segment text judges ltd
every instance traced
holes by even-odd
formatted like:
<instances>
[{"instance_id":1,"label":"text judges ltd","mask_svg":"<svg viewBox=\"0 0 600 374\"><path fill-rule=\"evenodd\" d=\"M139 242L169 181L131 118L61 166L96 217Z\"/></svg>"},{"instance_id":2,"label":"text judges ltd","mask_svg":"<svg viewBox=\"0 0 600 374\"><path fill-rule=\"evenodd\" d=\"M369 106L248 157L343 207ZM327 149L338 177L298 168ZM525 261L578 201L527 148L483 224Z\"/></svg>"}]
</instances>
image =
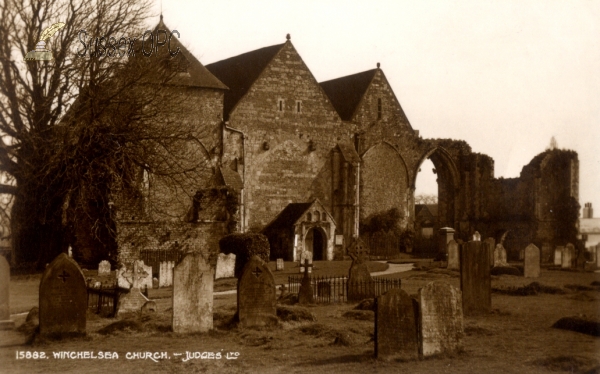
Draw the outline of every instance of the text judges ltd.
<instances>
[{"instance_id":1,"label":"text judges ltd","mask_svg":"<svg viewBox=\"0 0 600 374\"><path fill-rule=\"evenodd\" d=\"M141 46L139 37L131 38L123 36L117 40L114 36L104 36L87 38L88 35L86 30L81 30L78 34L78 38L84 49L78 49L77 54L80 58L88 55L91 57L122 57L126 55L129 57L135 57L136 47L147 57L158 54L158 48L166 46L171 57L175 57L180 51L178 46L174 52L171 48L171 40L174 34L180 39L180 33L176 30L170 31L158 29L153 31L149 30L145 31L141 38Z\"/></svg>"}]
</instances>

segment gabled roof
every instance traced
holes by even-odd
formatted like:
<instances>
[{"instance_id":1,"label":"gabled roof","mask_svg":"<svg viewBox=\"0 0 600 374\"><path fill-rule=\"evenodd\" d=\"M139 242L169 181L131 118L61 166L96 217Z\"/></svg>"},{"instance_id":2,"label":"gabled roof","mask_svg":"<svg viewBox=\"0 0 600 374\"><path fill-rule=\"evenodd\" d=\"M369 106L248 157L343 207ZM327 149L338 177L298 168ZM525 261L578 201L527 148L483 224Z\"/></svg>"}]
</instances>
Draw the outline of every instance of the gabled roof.
<instances>
[{"instance_id":1,"label":"gabled roof","mask_svg":"<svg viewBox=\"0 0 600 374\"><path fill-rule=\"evenodd\" d=\"M339 78L319 83L331 101L341 118L346 121L350 121L360 102L370 84L378 69L373 69L367 71Z\"/></svg>"},{"instance_id":2,"label":"gabled roof","mask_svg":"<svg viewBox=\"0 0 600 374\"><path fill-rule=\"evenodd\" d=\"M226 90L229 88L224 84L207 69L200 62L196 57L186 49L175 34L170 40L171 46L170 45L171 51L175 51L179 47L180 53L187 63L187 72L178 73L169 83L171 84L196 87L212 88ZM165 24L161 15L160 21L154 30L160 29L163 30L171 30ZM181 58L179 55L174 58ZM164 47L160 49L165 49Z\"/></svg>"},{"instance_id":3,"label":"gabled roof","mask_svg":"<svg viewBox=\"0 0 600 374\"><path fill-rule=\"evenodd\" d=\"M438 216L438 204L415 204L415 215L420 215L418 214L424 212L424 210L428 211L431 215L431 216L436 217Z\"/></svg>"},{"instance_id":4,"label":"gabled roof","mask_svg":"<svg viewBox=\"0 0 600 374\"><path fill-rule=\"evenodd\" d=\"M218 166L216 169L214 180L214 184L217 186L227 186L232 188L236 191L241 191L244 187L241 177L237 172L233 170L228 167Z\"/></svg>"},{"instance_id":5,"label":"gabled roof","mask_svg":"<svg viewBox=\"0 0 600 374\"><path fill-rule=\"evenodd\" d=\"M291 203L286 206L262 231L264 233L268 231L276 231L292 227L302 217L304 213L312 207L318 204L320 212L327 214L335 226L335 221L331 215L317 198L311 202L305 203Z\"/></svg>"},{"instance_id":6,"label":"gabled roof","mask_svg":"<svg viewBox=\"0 0 600 374\"><path fill-rule=\"evenodd\" d=\"M269 63L286 43L262 48L233 57L210 64L206 65L207 69L225 84L229 87L229 91L225 93L224 108L224 117L227 119L231 111L239 101L247 92Z\"/></svg>"},{"instance_id":7,"label":"gabled roof","mask_svg":"<svg viewBox=\"0 0 600 374\"><path fill-rule=\"evenodd\" d=\"M345 161L354 165L356 165L360 163L360 157L353 146L351 144L343 142L341 142L337 144L343 156Z\"/></svg>"}]
</instances>

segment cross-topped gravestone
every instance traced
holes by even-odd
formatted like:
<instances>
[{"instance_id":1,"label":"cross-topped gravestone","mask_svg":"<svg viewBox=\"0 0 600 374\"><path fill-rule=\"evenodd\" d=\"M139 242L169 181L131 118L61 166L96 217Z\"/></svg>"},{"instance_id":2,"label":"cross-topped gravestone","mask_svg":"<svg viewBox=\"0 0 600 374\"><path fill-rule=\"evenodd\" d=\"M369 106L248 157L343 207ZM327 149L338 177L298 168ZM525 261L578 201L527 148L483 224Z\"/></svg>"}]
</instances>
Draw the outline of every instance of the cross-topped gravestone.
<instances>
[{"instance_id":1,"label":"cross-topped gravestone","mask_svg":"<svg viewBox=\"0 0 600 374\"><path fill-rule=\"evenodd\" d=\"M98 268L98 276L109 276L111 271L111 266L109 262L105 260L104 260L100 262Z\"/></svg>"},{"instance_id":2,"label":"cross-topped gravestone","mask_svg":"<svg viewBox=\"0 0 600 374\"><path fill-rule=\"evenodd\" d=\"M394 288L375 299L375 326L374 331L375 353L375 357L381 359L390 359L394 358L405 359L417 359L419 351L418 330L417 319L415 315L416 303L404 290L398 288Z\"/></svg>"},{"instance_id":3,"label":"cross-topped gravestone","mask_svg":"<svg viewBox=\"0 0 600 374\"><path fill-rule=\"evenodd\" d=\"M123 264L119 269L117 272L117 284L119 288L128 289L132 288L133 280L133 271L132 271L127 268L125 264Z\"/></svg>"},{"instance_id":4,"label":"cross-topped gravestone","mask_svg":"<svg viewBox=\"0 0 600 374\"><path fill-rule=\"evenodd\" d=\"M309 270L312 265L308 263L308 260L305 260L305 270L303 278L301 284L298 296L298 302L301 304L314 304L314 296L311 281L309 274Z\"/></svg>"},{"instance_id":5,"label":"cross-topped gravestone","mask_svg":"<svg viewBox=\"0 0 600 374\"><path fill-rule=\"evenodd\" d=\"M39 308L40 334L45 336L70 334L86 334L87 291L85 278L76 262L65 253L61 253L45 270L40 282L39 297Z\"/></svg>"},{"instance_id":6,"label":"cross-topped gravestone","mask_svg":"<svg viewBox=\"0 0 600 374\"><path fill-rule=\"evenodd\" d=\"M244 327L269 325L277 322L276 311L276 292L274 279L272 274L267 265L257 256L253 256L243 269L242 274L238 282L237 303L238 301L238 314L240 325Z\"/></svg>"},{"instance_id":7,"label":"cross-topped gravestone","mask_svg":"<svg viewBox=\"0 0 600 374\"><path fill-rule=\"evenodd\" d=\"M9 295L10 273L10 267L7 261L4 256L0 256L0 330L10 329L14 328L14 322L10 318Z\"/></svg>"},{"instance_id":8,"label":"cross-topped gravestone","mask_svg":"<svg viewBox=\"0 0 600 374\"><path fill-rule=\"evenodd\" d=\"M353 259L349 272L347 287L347 300L351 302L356 301L360 301L367 298L375 298L375 285L372 281L370 273L367 266L368 256L369 251L363 241L358 237L348 252Z\"/></svg>"},{"instance_id":9,"label":"cross-topped gravestone","mask_svg":"<svg viewBox=\"0 0 600 374\"><path fill-rule=\"evenodd\" d=\"M489 243L477 241L471 241L462 245L460 250L461 266L461 288L463 300L463 311L465 315L470 316L485 313L489 313L491 309L491 278L489 262Z\"/></svg>"},{"instance_id":10,"label":"cross-topped gravestone","mask_svg":"<svg viewBox=\"0 0 600 374\"><path fill-rule=\"evenodd\" d=\"M174 332L207 332L213 328L213 292L214 276L217 255L203 252L192 252L187 254L174 269L173 290L173 305L172 327Z\"/></svg>"},{"instance_id":11,"label":"cross-topped gravestone","mask_svg":"<svg viewBox=\"0 0 600 374\"><path fill-rule=\"evenodd\" d=\"M352 259L354 261L359 261L363 262L368 261L369 250L367 246L362 239L358 236L353 242L348 250L348 254Z\"/></svg>"},{"instance_id":12,"label":"cross-topped gravestone","mask_svg":"<svg viewBox=\"0 0 600 374\"><path fill-rule=\"evenodd\" d=\"M537 246L533 244L529 244L524 251L524 277L536 278L540 276L540 251Z\"/></svg>"},{"instance_id":13,"label":"cross-topped gravestone","mask_svg":"<svg viewBox=\"0 0 600 374\"><path fill-rule=\"evenodd\" d=\"M138 289L152 288L152 267L145 265L143 260L136 260L133 264L133 283L132 288L140 288Z\"/></svg>"},{"instance_id":14,"label":"cross-topped gravestone","mask_svg":"<svg viewBox=\"0 0 600 374\"><path fill-rule=\"evenodd\" d=\"M419 316L420 321L421 351L424 357L438 354L455 352L461 350L461 341L464 334L463 322L462 297L461 291L448 284L439 282L432 282L419 290L419 305L420 309Z\"/></svg>"},{"instance_id":15,"label":"cross-topped gravestone","mask_svg":"<svg viewBox=\"0 0 600 374\"><path fill-rule=\"evenodd\" d=\"M308 261L311 265L312 268L313 257L313 253L309 251L303 251L300 256L300 264L299 262L300 273L304 273L305 271L304 264ZM309 273L313 272L311 268L308 269Z\"/></svg>"}]
</instances>

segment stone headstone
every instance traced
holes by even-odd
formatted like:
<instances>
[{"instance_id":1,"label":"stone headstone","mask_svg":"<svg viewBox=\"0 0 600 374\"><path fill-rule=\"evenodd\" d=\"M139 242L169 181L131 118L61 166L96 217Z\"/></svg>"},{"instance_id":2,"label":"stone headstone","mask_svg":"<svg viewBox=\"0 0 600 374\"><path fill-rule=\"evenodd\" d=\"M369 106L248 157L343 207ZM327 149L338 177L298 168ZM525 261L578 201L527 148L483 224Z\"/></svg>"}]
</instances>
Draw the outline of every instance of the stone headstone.
<instances>
[{"instance_id":1,"label":"stone headstone","mask_svg":"<svg viewBox=\"0 0 600 374\"><path fill-rule=\"evenodd\" d=\"M39 325L40 335L50 336L55 335L60 336L66 334L86 334L87 291L85 278L77 263L65 253L60 253L45 270L40 281L39 294Z\"/></svg>"},{"instance_id":2,"label":"stone headstone","mask_svg":"<svg viewBox=\"0 0 600 374\"><path fill-rule=\"evenodd\" d=\"M305 260L305 270L301 284L298 296L298 302L301 304L314 304L314 299L313 290L309 274L309 270L312 265L308 265L308 260Z\"/></svg>"},{"instance_id":3,"label":"stone headstone","mask_svg":"<svg viewBox=\"0 0 600 374\"><path fill-rule=\"evenodd\" d=\"M126 289L130 289L132 287L133 281L133 272L131 271L123 264L119 269L117 272L117 286L120 288Z\"/></svg>"},{"instance_id":4,"label":"stone headstone","mask_svg":"<svg viewBox=\"0 0 600 374\"><path fill-rule=\"evenodd\" d=\"M473 241L481 241L481 234L477 231L475 231L473 235Z\"/></svg>"},{"instance_id":5,"label":"stone headstone","mask_svg":"<svg viewBox=\"0 0 600 374\"><path fill-rule=\"evenodd\" d=\"M159 263L159 288L167 287L171 287L173 284L173 275L174 261L164 261Z\"/></svg>"},{"instance_id":6,"label":"stone headstone","mask_svg":"<svg viewBox=\"0 0 600 374\"><path fill-rule=\"evenodd\" d=\"M253 256L244 268L238 284L237 298L238 306L238 314L240 325L245 327L270 325L277 322L276 311L276 293L273 275L267 265L258 256Z\"/></svg>"},{"instance_id":7,"label":"stone headstone","mask_svg":"<svg viewBox=\"0 0 600 374\"><path fill-rule=\"evenodd\" d=\"M475 315L485 313L489 313L491 309L491 277L489 263L489 244L475 241L462 244L460 253L461 269L461 287L463 302L463 313L467 316Z\"/></svg>"},{"instance_id":8,"label":"stone headstone","mask_svg":"<svg viewBox=\"0 0 600 374\"><path fill-rule=\"evenodd\" d=\"M227 254L220 253L217 260L216 270L215 275L215 279L228 278L233 278L235 275L235 267L236 255L232 253L225 255Z\"/></svg>"},{"instance_id":9,"label":"stone headstone","mask_svg":"<svg viewBox=\"0 0 600 374\"><path fill-rule=\"evenodd\" d=\"M152 288L152 267L145 265L143 260L136 260L133 264L133 281L132 288L138 288L141 290L147 288Z\"/></svg>"},{"instance_id":10,"label":"stone headstone","mask_svg":"<svg viewBox=\"0 0 600 374\"><path fill-rule=\"evenodd\" d=\"M450 270L459 270L460 268L460 264L459 247L457 242L453 240L451 240L448 244L448 264L447 268Z\"/></svg>"},{"instance_id":11,"label":"stone headstone","mask_svg":"<svg viewBox=\"0 0 600 374\"><path fill-rule=\"evenodd\" d=\"M14 322L10 318L9 296L10 274L10 267L5 257L0 255L0 330L10 329L14 328Z\"/></svg>"},{"instance_id":12,"label":"stone headstone","mask_svg":"<svg viewBox=\"0 0 600 374\"><path fill-rule=\"evenodd\" d=\"M524 277L529 278L538 278L540 275L540 251L538 247L533 244L529 244L524 251Z\"/></svg>"},{"instance_id":13,"label":"stone headstone","mask_svg":"<svg viewBox=\"0 0 600 374\"><path fill-rule=\"evenodd\" d=\"M300 263L299 265L300 269L300 273L304 273L305 269L304 265L308 262L312 267L313 259L313 253L309 251L305 251L301 253L300 258ZM311 273L312 272L312 268L308 268L309 273Z\"/></svg>"},{"instance_id":14,"label":"stone headstone","mask_svg":"<svg viewBox=\"0 0 600 374\"><path fill-rule=\"evenodd\" d=\"M172 322L172 330L177 333L190 332L207 332L213 328L213 290L216 261L217 255L203 252L190 252L174 267L172 311L173 309Z\"/></svg>"},{"instance_id":15,"label":"stone headstone","mask_svg":"<svg viewBox=\"0 0 600 374\"><path fill-rule=\"evenodd\" d=\"M419 351L418 330L417 319L415 315L416 303L404 290L395 288L390 290L381 296L377 297L375 303L375 326L374 330L375 352L375 358L390 359L396 358L405 359L418 359Z\"/></svg>"},{"instance_id":16,"label":"stone headstone","mask_svg":"<svg viewBox=\"0 0 600 374\"><path fill-rule=\"evenodd\" d=\"M352 261L349 271L349 275L347 283L347 300L350 302L360 301L367 298L375 298L375 286L373 282L369 271L367 265L369 250L365 243L358 237L353 243L348 251Z\"/></svg>"},{"instance_id":17,"label":"stone headstone","mask_svg":"<svg viewBox=\"0 0 600 374\"><path fill-rule=\"evenodd\" d=\"M494 255L494 262L493 266L495 267L499 267L510 266L507 262L507 254L505 249L501 243L498 243L494 249L493 251Z\"/></svg>"},{"instance_id":18,"label":"stone headstone","mask_svg":"<svg viewBox=\"0 0 600 374\"><path fill-rule=\"evenodd\" d=\"M278 258L276 264L276 271L283 271L284 269L284 262L283 258Z\"/></svg>"},{"instance_id":19,"label":"stone headstone","mask_svg":"<svg viewBox=\"0 0 600 374\"><path fill-rule=\"evenodd\" d=\"M554 253L554 265L559 266L557 265L562 265L562 254L564 250L564 247L562 246L557 246Z\"/></svg>"},{"instance_id":20,"label":"stone headstone","mask_svg":"<svg viewBox=\"0 0 600 374\"><path fill-rule=\"evenodd\" d=\"M139 312L141 309L149 300L141 291L139 288L131 288L128 293L121 294L119 298L117 309L117 316L120 316L125 313Z\"/></svg>"},{"instance_id":21,"label":"stone headstone","mask_svg":"<svg viewBox=\"0 0 600 374\"><path fill-rule=\"evenodd\" d=\"M109 262L105 260L104 260L100 262L98 268L98 276L109 276L111 272L111 266Z\"/></svg>"},{"instance_id":22,"label":"stone headstone","mask_svg":"<svg viewBox=\"0 0 600 374\"><path fill-rule=\"evenodd\" d=\"M490 246L490 248L495 248L496 245L495 240L494 238L490 237L489 237L484 241L487 242ZM490 266L493 266L494 262L494 252L492 251L490 251Z\"/></svg>"},{"instance_id":23,"label":"stone headstone","mask_svg":"<svg viewBox=\"0 0 600 374\"><path fill-rule=\"evenodd\" d=\"M461 343L464 333L462 303L462 294L457 288L445 283L432 282L419 290L419 305L420 309L419 316L420 320L421 352L425 357L437 354L455 352L461 350Z\"/></svg>"},{"instance_id":24,"label":"stone headstone","mask_svg":"<svg viewBox=\"0 0 600 374\"><path fill-rule=\"evenodd\" d=\"M563 249L562 254L562 260L561 267L564 268L571 268L572 266L572 259L574 251L574 246L570 243Z\"/></svg>"}]
</instances>

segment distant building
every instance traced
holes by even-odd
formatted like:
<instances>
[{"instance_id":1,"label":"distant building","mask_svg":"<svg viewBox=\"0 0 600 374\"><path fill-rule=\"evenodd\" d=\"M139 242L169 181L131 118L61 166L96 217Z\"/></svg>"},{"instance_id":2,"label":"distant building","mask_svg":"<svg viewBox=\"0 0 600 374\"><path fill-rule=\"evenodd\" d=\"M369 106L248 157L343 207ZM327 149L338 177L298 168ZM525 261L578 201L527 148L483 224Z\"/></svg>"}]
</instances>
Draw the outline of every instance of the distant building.
<instances>
[{"instance_id":1,"label":"distant building","mask_svg":"<svg viewBox=\"0 0 600 374\"><path fill-rule=\"evenodd\" d=\"M594 246L600 243L600 218L593 218L593 212L592 203L586 203L583 209L583 217L579 221L579 233L585 238L587 236L586 247Z\"/></svg>"}]
</instances>

